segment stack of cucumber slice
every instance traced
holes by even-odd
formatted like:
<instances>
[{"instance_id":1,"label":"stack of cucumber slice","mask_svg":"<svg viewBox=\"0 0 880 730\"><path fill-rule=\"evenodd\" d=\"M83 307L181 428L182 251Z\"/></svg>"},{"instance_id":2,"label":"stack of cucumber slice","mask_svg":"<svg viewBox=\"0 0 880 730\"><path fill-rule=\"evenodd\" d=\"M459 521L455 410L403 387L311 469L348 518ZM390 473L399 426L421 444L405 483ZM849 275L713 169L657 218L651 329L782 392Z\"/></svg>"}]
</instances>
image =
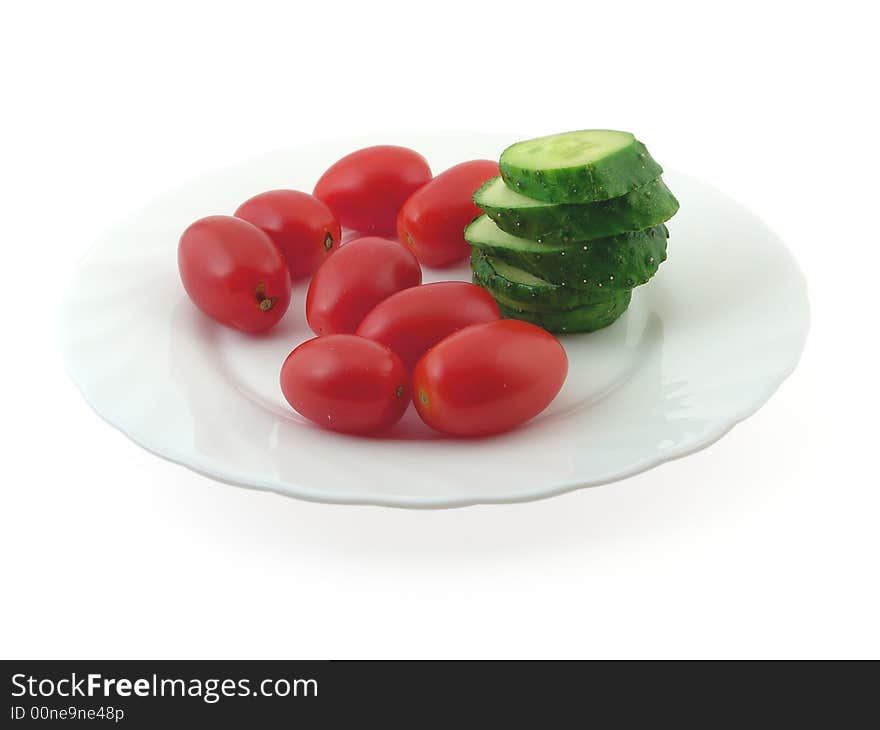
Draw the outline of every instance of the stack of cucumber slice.
<instances>
[{"instance_id":1,"label":"stack of cucumber slice","mask_svg":"<svg viewBox=\"0 0 880 730\"><path fill-rule=\"evenodd\" d=\"M501 175L489 181L474 194L474 201L484 213L466 228L465 237L472 247L471 259L474 281L488 290L498 302L504 316L530 321L556 333L590 332L612 324L628 308L633 288L647 282L666 258L668 230L664 224L678 211L678 203L661 178L662 170L639 141L630 133L608 130L581 130L516 143L503 152L499 164Z\"/></svg>"}]
</instances>

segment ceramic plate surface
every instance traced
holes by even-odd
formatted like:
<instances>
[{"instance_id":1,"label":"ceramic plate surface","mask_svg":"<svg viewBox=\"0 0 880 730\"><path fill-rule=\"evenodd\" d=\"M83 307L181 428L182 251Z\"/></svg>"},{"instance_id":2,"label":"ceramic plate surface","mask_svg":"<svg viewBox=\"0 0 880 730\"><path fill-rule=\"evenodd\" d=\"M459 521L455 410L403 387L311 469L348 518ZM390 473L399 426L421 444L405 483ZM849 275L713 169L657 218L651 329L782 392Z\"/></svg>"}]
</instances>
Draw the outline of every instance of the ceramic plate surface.
<instances>
[{"instance_id":1,"label":"ceramic plate surface","mask_svg":"<svg viewBox=\"0 0 880 730\"><path fill-rule=\"evenodd\" d=\"M228 330L202 316L185 297L176 269L176 246L182 229L200 216L233 211L241 201L265 189L294 188L310 191L317 177L337 158L361 145L392 142L420 149L437 172L471 157L496 159L513 138L475 135L397 136L393 139L349 140L279 153L206 176L158 200L100 241L81 263L62 313L63 351L69 373L97 413L149 451L221 481L310 500L412 507L447 507L534 499L620 479L710 445L739 421L756 411L795 367L807 336L809 316L805 281L789 251L753 214L706 184L670 171L664 178L682 203L680 212L670 223L669 258L652 281L635 290L630 309L617 323L597 333L564 337L562 341L570 359L569 378L555 402L532 422L508 434L480 440L456 440L429 431L413 410L384 438L356 438L325 431L308 423L286 405L277 382L280 365L292 347L311 336L304 317L305 285L294 286L292 306L279 326L265 336L251 337ZM465 265L453 269L425 271L425 280L470 279Z\"/></svg>"}]
</instances>

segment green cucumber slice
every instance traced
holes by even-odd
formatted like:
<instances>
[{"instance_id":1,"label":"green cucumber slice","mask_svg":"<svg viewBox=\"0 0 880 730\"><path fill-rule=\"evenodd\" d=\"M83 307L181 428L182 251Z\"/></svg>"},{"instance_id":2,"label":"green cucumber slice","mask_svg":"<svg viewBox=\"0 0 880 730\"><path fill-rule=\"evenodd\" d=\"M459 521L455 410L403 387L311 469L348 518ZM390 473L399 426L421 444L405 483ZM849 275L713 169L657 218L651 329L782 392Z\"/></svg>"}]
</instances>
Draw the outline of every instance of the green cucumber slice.
<instances>
[{"instance_id":1,"label":"green cucumber slice","mask_svg":"<svg viewBox=\"0 0 880 730\"><path fill-rule=\"evenodd\" d=\"M678 211L679 203L660 178L639 187L622 196L594 203L549 203L532 199L511 190L499 176L485 183L473 196L474 202L504 231L514 235L550 244L565 244L575 241L589 240L652 227L670 219Z\"/></svg>"},{"instance_id":2,"label":"green cucumber slice","mask_svg":"<svg viewBox=\"0 0 880 730\"><path fill-rule=\"evenodd\" d=\"M632 291L616 292L605 299L586 306L565 311L547 312L534 311L510 305L499 300L499 307L502 317L523 320L539 326L550 332L560 334L570 334L596 331L612 324L624 313L630 304Z\"/></svg>"},{"instance_id":3,"label":"green cucumber slice","mask_svg":"<svg viewBox=\"0 0 880 730\"><path fill-rule=\"evenodd\" d=\"M522 306L535 311L557 311L563 309L572 309L608 299L609 294L601 290L584 292L557 285L491 256L475 246L471 254L471 264L474 282L489 291L497 301L513 307Z\"/></svg>"},{"instance_id":4,"label":"green cucumber slice","mask_svg":"<svg viewBox=\"0 0 880 730\"><path fill-rule=\"evenodd\" d=\"M491 256L552 283L581 291L618 291L631 289L647 282L656 272L660 264L666 260L667 228L662 224L645 230L561 246L538 243L528 239L517 237L500 230L489 217L483 214L465 228L465 238L470 244Z\"/></svg>"},{"instance_id":5,"label":"green cucumber slice","mask_svg":"<svg viewBox=\"0 0 880 730\"><path fill-rule=\"evenodd\" d=\"M582 130L547 136L516 143L502 152L499 165L502 178L511 189L541 201L582 203L600 201L621 196L659 177L663 169L650 155L645 147L630 133L612 130Z\"/></svg>"}]
</instances>

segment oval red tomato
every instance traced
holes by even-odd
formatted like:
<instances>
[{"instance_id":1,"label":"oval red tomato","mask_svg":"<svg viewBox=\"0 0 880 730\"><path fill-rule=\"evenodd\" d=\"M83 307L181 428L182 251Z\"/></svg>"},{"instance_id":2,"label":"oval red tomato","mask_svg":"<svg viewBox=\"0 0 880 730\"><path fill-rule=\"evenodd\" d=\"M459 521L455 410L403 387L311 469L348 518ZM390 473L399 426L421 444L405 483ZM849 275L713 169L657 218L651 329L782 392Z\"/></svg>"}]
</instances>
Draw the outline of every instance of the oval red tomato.
<instances>
[{"instance_id":1,"label":"oval red tomato","mask_svg":"<svg viewBox=\"0 0 880 730\"><path fill-rule=\"evenodd\" d=\"M178 248L178 262L181 279L188 296L202 311L223 324L250 333L265 331L279 321L286 311L290 302L291 280L284 257L267 235L251 223L234 217L217 215L200 219L188 227L181 236Z\"/></svg>"},{"instance_id":2,"label":"oval red tomato","mask_svg":"<svg viewBox=\"0 0 880 730\"><path fill-rule=\"evenodd\" d=\"M314 195L326 203L342 226L364 233L383 235L395 235L398 211L410 195L432 178L430 168L424 157L415 151L404 147L383 145L361 149L342 158L330 167L319 179L314 189Z\"/></svg>"},{"instance_id":3,"label":"oval red tomato","mask_svg":"<svg viewBox=\"0 0 880 730\"><path fill-rule=\"evenodd\" d=\"M422 280L422 270L414 254L399 242L373 236L366 236L346 243L316 271L306 297L306 318L315 334L353 333L369 311L384 299L401 290L420 284Z\"/></svg>"},{"instance_id":4,"label":"oval red tomato","mask_svg":"<svg viewBox=\"0 0 880 730\"><path fill-rule=\"evenodd\" d=\"M454 332L470 325L500 319L499 308L493 297L483 288L466 282L450 281L417 286L397 292L381 302L366 315L357 330L358 335L378 341L392 349L401 359L408 368L412 369L427 349Z\"/></svg>"},{"instance_id":5,"label":"oval red tomato","mask_svg":"<svg viewBox=\"0 0 880 730\"><path fill-rule=\"evenodd\" d=\"M264 231L273 241L285 257L291 277L295 279L310 276L339 243L341 236L340 226L327 206L314 196L295 190L272 190L257 195L244 202L235 212L235 216L244 219Z\"/></svg>"},{"instance_id":6,"label":"oval red tomato","mask_svg":"<svg viewBox=\"0 0 880 730\"><path fill-rule=\"evenodd\" d=\"M349 242L343 246L320 267L313 277L307 294L306 309L308 323L316 334L354 333L366 314L381 301L397 291L420 284L423 275L415 255L399 242L377 237L363 237Z\"/></svg>"},{"instance_id":7,"label":"oval red tomato","mask_svg":"<svg viewBox=\"0 0 880 730\"><path fill-rule=\"evenodd\" d=\"M399 358L388 348L374 341L352 335L327 335L306 341L292 351L282 366L280 380L284 397L297 412L320 426L333 430L357 434L370 433L386 429L398 421L406 410L410 397L408 372Z\"/></svg>"},{"instance_id":8,"label":"oval red tomato","mask_svg":"<svg viewBox=\"0 0 880 730\"><path fill-rule=\"evenodd\" d=\"M436 430L458 436L483 436L506 431L531 419L547 407L562 387L567 373L567 356L558 340L541 328L518 320L504 319L471 326L454 333L430 349L417 364L413 376L414 402L422 419Z\"/></svg>"},{"instance_id":9,"label":"oval red tomato","mask_svg":"<svg viewBox=\"0 0 880 730\"><path fill-rule=\"evenodd\" d=\"M397 221L398 238L414 251L422 264L434 267L444 266L466 259L470 249L464 238L464 227L482 212L472 200L473 194L483 183L500 174L497 162L486 160L475 160L459 164L443 172L412 194L401 209Z\"/></svg>"}]
</instances>

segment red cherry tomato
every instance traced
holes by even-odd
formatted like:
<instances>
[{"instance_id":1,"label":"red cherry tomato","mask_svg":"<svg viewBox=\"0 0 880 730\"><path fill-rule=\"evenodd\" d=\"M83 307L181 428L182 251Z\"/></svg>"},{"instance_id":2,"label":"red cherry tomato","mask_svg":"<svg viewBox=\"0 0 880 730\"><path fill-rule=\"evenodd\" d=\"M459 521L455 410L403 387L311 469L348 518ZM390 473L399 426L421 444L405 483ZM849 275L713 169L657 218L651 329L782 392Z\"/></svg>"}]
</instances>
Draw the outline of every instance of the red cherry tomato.
<instances>
[{"instance_id":1,"label":"red cherry tomato","mask_svg":"<svg viewBox=\"0 0 880 730\"><path fill-rule=\"evenodd\" d=\"M297 412L317 424L332 430L360 434L384 430L396 423L406 410L410 397L408 372L396 354L380 343L352 335L327 335L306 341L292 351L282 366L280 380L284 397Z\"/></svg>"},{"instance_id":2,"label":"red cherry tomato","mask_svg":"<svg viewBox=\"0 0 880 730\"><path fill-rule=\"evenodd\" d=\"M466 259L469 253L469 246L464 238L464 227L482 212L472 200L473 194L483 183L500 174L497 162L488 160L475 160L459 164L443 172L411 195L400 211L397 221L398 238L414 251L422 264L434 267L444 266Z\"/></svg>"},{"instance_id":3,"label":"red cherry tomato","mask_svg":"<svg viewBox=\"0 0 880 730\"><path fill-rule=\"evenodd\" d=\"M383 235L395 235L396 221L399 210L410 195L432 178L431 172L426 159L412 149L396 146L373 146L356 151L340 159L323 174L315 186L314 195L328 205L342 226L364 233Z\"/></svg>"},{"instance_id":4,"label":"red cherry tomato","mask_svg":"<svg viewBox=\"0 0 880 730\"><path fill-rule=\"evenodd\" d=\"M218 215L200 219L188 227L181 236L178 248L179 271L185 289L191 300L204 312L222 324L250 333L267 330L280 320L288 308L291 291L290 277L284 257L268 236L254 225L238 218Z\"/></svg>"},{"instance_id":5,"label":"red cherry tomato","mask_svg":"<svg viewBox=\"0 0 880 730\"><path fill-rule=\"evenodd\" d=\"M363 237L346 243L318 269L312 280L307 294L306 309L308 323L316 334L354 333L364 316L381 301L397 291L420 284L422 275L417 259L412 252L398 242L376 237Z\"/></svg>"},{"instance_id":6,"label":"red cherry tomato","mask_svg":"<svg viewBox=\"0 0 880 730\"><path fill-rule=\"evenodd\" d=\"M400 291L381 302L366 315L355 334L381 342L398 354L410 371L427 349L454 332L470 325L500 319L499 308L492 296L483 288L466 282L450 281L422 285Z\"/></svg>"},{"instance_id":7,"label":"red cherry tomato","mask_svg":"<svg viewBox=\"0 0 880 730\"><path fill-rule=\"evenodd\" d=\"M284 255L292 278L296 279L309 276L316 270L339 242L341 237L340 226L327 206L312 195L294 190L273 190L256 195L243 203L235 212L235 216L244 219L261 229L269 236Z\"/></svg>"},{"instance_id":8,"label":"red cherry tomato","mask_svg":"<svg viewBox=\"0 0 880 730\"><path fill-rule=\"evenodd\" d=\"M454 333L430 349L417 364L413 376L414 402L422 419L436 430L458 436L483 436L506 431L531 419L547 407L562 387L567 373L567 357L560 343L543 329L523 321L504 319L471 326Z\"/></svg>"}]
</instances>

